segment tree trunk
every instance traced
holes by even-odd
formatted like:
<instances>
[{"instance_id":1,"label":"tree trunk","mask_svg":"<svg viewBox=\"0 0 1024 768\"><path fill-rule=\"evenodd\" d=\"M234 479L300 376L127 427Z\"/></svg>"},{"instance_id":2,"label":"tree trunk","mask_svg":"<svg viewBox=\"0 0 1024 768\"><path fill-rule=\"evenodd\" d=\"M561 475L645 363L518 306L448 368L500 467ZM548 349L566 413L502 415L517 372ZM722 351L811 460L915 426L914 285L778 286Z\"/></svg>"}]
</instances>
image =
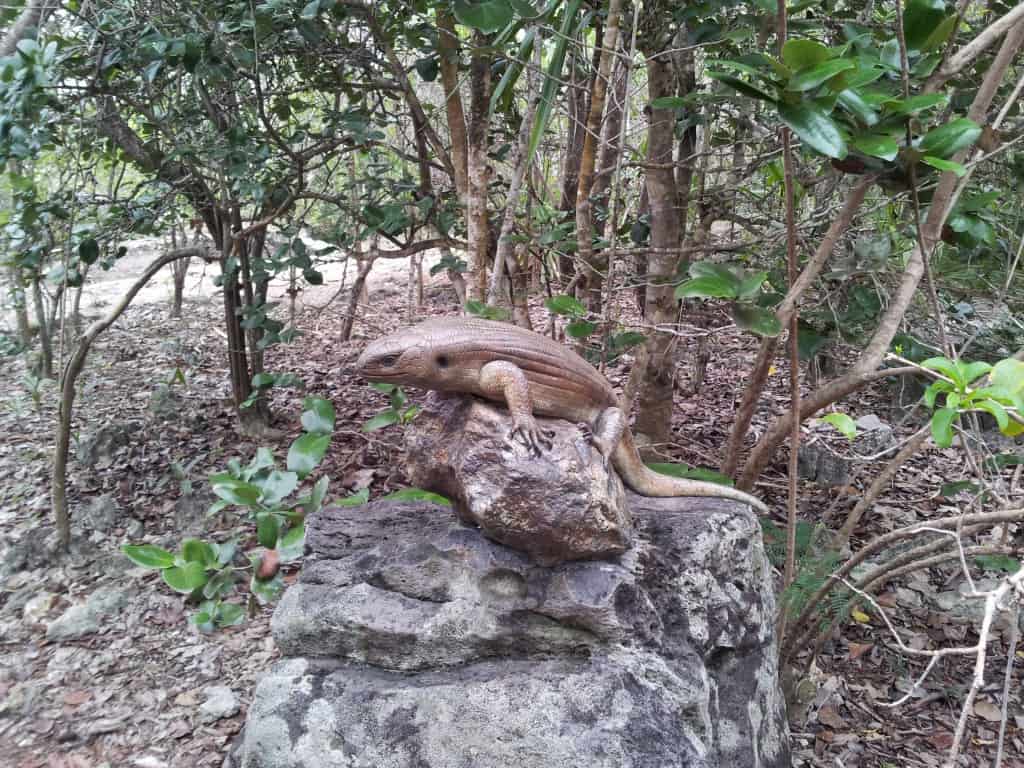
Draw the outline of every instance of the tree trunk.
<instances>
[{"instance_id":1,"label":"tree trunk","mask_svg":"<svg viewBox=\"0 0 1024 768\"><path fill-rule=\"evenodd\" d=\"M580 165L579 180L576 199L577 250L581 268L585 270L585 303L591 312L600 313L603 279L593 246L593 202L591 198L595 179L596 153L604 113L608 83L612 69L612 61L618 40L618 32L623 0L610 0L601 47L600 61L593 86Z\"/></svg>"},{"instance_id":2,"label":"tree trunk","mask_svg":"<svg viewBox=\"0 0 1024 768\"><path fill-rule=\"evenodd\" d=\"M487 292L487 268L491 239L488 221L487 197L490 172L488 157L489 104L491 93L491 71L487 55L481 51L475 51L472 59L470 76L471 98L470 117L468 133L468 199L467 203L468 295L469 300L485 301ZM476 48L484 48L488 43L488 38L479 33L475 33Z\"/></svg>"},{"instance_id":3,"label":"tree trunk","mask_svg":"<svg viewBox=\"0 0 1024 768\"><path fill-rule=\"evenodd\" d=\"M350 341L356 315L357 315L360 299L364 292L367 279L377 255L376 244L371 245L370 253L365 257L355 254L357 261L357 275L353 283L346 311L343 317L340 332L341 341L345 342Z\"/></svg>"},{"instance_id":4,"label":"tree trunk","mask_svg":"<svg viewBox=\"0 0 1024 768\"><path fill-rule=\"evenodd\" d=\"M596 207L603 215L598 216L594 223L595 230L599 237L604 237L607 230L608 218L611 214L609 207L609 190L620 151L623 112L626 107L628 76L630 64L627 59L628 51L622 41L627 36L625 30L620 33L619 55L615 61L612 81L614 86L607 107L607 116L603 123L596 177L591 196Z\"/></svg>"},{"instance_id":5,"label":"tree trunk","mask_svg":"<svg viewBox=\"0 0 1024 768\"><path fill-rule=\"evenodd\" d=\"M506 197L506 205L498 238L497 247L488 295L488 304L495 305L501 302L505 270L506 265L509 276L518 271L518 267L512 268L515 263L513 236L517 212L519 208L523 182L529 169L528 147L530 134L540 98L541 90L537 85L529 69L527 83L530 94L525 112L522 116L519 133L511 162L513 170ZM534 45L533 69L540 70L542 41L539 36Z\"/></svg>"},{"instance_id":6,"label":"tree trunk","mask_svg":"<svg viewBox=\"0 0 1024 768\"><path fill-rule=\"evenodd\" d=\"M38 368L38 377L43 378L54 379L51 327L47 318L42 289L40 284L41 279L37 273L32 276L32 288L33 300L40 342L40 356Z\"/></svg>"},{"instance_id":7,"label":"tree trunk","mask_svg":"<svg viewBox=\"0 0 1024 768\"><path fill-rule=\"evenodd\" d=\"M650 208L650 251L648 259L649 284L646 293L645 318L654 326L673 323L676 318L676 304L672 282L678 259L680 236L680 221L675 173L672 165L674 144L675 111L671 109L650 109L648 140L646 183ZM674 369L672 354L674 335L666 333L652 333L646 343L646 362L639 388L638 408L634 432L638 444L665 444L670 436L673 399L672 381ZM646 52L648 56L647 64L649 98L651 102L675 94L674 81L670 56Z\"/></svg>"},{"instance_id":8,"label":"tree trunk","mask_svg":"<svg viewBox=\"0 0 1024 768\"><path fill-rule=\"evenodd\" d=\"M180 318L182 314L183 294L190 260L186 258L172 263L173 289L173 297L171 315L172 318Z\"/></svg>"},{"instance_id":9,"label":"tree trunk","mask_svg":"<svg viewBox=\"0 0 1024 768\"><path fill-rule=\"evenodd\" d=\"M569 85L566 90L567 132L564 152L561 164L562 186L559 205L559 209L567 214L574 214L576 205L576 197L579 181L580 162L584 144L587 97L587 90L582 86L585 80L579 64L580 55L574 46L571 52ZM562 282L566 283L571 280L575 272L574 262L570 254L561 254L559 258L559 271Z\"/></svg>"},{"instance_id":10,"label":"tree trunk","mask_svg":"<svg viewBox=\"0 0 1024 768\"><path fill-rule=\"evenodd\" d=\"M27 349L31 345L32 337L31 325L29 319L26 296L19 269L12 265L7 267L8 285L16 321L18 336L21 345Z\"/></svg>"}]
</instances>

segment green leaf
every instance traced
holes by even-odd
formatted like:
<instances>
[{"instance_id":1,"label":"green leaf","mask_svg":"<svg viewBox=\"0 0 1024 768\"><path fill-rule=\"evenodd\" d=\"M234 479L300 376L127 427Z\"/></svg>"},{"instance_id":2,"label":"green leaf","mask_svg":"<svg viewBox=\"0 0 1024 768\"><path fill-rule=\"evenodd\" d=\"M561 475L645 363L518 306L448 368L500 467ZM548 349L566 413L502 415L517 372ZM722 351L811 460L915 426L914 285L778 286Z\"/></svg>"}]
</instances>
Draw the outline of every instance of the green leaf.
<instances>
[{"instance_id":1,"label":"green leaf","mask_svg":"<svg viewBox=\"0 0 1024 768\"><path fill-rule=\"evenodd\" d=\"M921 46L920 51L925 52L935 50L944 44L949 38L956 27L957 19L957 14L950 14L937 25Z\"/></svg>"},{"instance_id":2,"label":"green leaf","mask_svg":"<svg viewBox=\"0 0 1024 768\"><path fill-rule=\"evenodd\" d=\"M312 433L329 434L333 432L336 416L333 404L328 400L318 397L307 397L304 401L304 409L301 418L302 427L307 432Z\"/></svg>"},{"instance_id":3,"label":"green leaf","mask_svg":"<svg viewBox=\"0 0 1024 768\"><path fill-rule=\"evenodd\" d=\"M846 110L852 114L865 125L869 127L875 125L879 119L875 111L858 92L850 88L846 88L838 94L838 101Z\"/></svg>"},{"instance_id":4,"label":"green leaf","mask_svg":"<svg viewBox=\"0 0 1024 768\"><path fill-rule=\"evenodd\" d=\"M856 62L844 59L832 59L805 69L801 69L792 76L786 86L788 90L802 92L812 90L841 73L856 68Z\"/></svg>"},{"instance_id":5,"label":"green leaf","mask_svg":"<svg viewBox=\"0 0 1024 768\"><path fill-rule=\"evenodd\" d=\"M81 261L87 264L93 264L99 257L99 246L97 241L93 238L87 238L80 243L78 247L79 257Z\"/></svg>"},{"instance_id":6,"label":"green leaf","mask_svg":"<svg viewBox=\"0 0 1024 768\"><path fill-rule=\"evenodd\" d=\"M877 157L889 161L895 160L898 154L899 148L897 142L889 136L883 135L866 135L856 137L853 141L854 148L868 156Z\"/></svg>"},{"instance_id":7,"label":"green leaf","mask_svg":"<svg viewBox=\"0 0 1024 768\"><path fill-rule=\"evenodd\" d=\"M845 414L841 413L830 413L823 417L822 421L830 424L834 427L849 440L853 440L856 436L857 432L856 424L852 418Z\"/></svg>"},{"instance_id":8,"label":"green leaf","mask_svg":"<svg viewBox=\"0 0 1024 768\"><path fill-rule=\"evenodd\" d=\"M1010 555L978 555L974 559L979 566L985 570L1013 574L1020 570L1021 566L1021 561L1011 556Z\"/></svg>"},{"instance_id":9,"label":"green leaf","mask_svg":"<svg viewBox=\"0 0 1024 768\"><path fill-rule=\"evenodd\" d=\"M363 488L347 497L335 500L332 504L333 506L350 507L359 506L368 502L369 498L369 488Z\"/></svg>"},{"instance_id":10,"label":"green leaf","mask_svg":"<svg viewBox=\"0 0 1024 768\"><path fill-rule=\"evenodd\" d=\"M933 439L937 446L941 448L946 448L950 447L952 443L953 433L952 425L957 416L957 411L950 408L942 408L935 411L931 421L931 427Z\"/></svg>"},{"instance_id":11,"label":"green leaf","mask_svg":"<svg viewBox=\"0 0 1024 768\"><path fill-rule=\"evenodd\" d=\"M749 275L742 279L737 290L737 294L739 298L746 299L758 294L761 290L763 284L767 281L768 277L767 271L761 271Z\"/></svg>"},{"instance_id":12,"label":"green leaf","mask_svg":"<svg viewBox=\"0 0 1024 768\"><path fill-rule=\"evenodd\" d=\"M510 111L509 106L511 102L513 90L520 76L524 66L530 59L536 35L536 29L530 29L523 38L514 59L510 61L497 85L492 91L489 107L489 114L493 115L501 105L505 112Z\"/></svg>"},{"instance_id":13,"label":"green leaf","mask_svg":"<svg viewBox=\"0 0 1024 768\"><path fill-rule=\"evenodd\" d=\"M267 477L259 483L263 490L261 501L262 505L272 508L294 491L298 485L298 475L294 472L284 472L275 469L269 473Z\"/></svg>"},{"instance_id":14,"label":"green leaf","mask_svg":"<svg viewBox=\"0 0 1024 768\"><path fill-rule=\"evenodd\" d=\"M956 366L958 371L963 382L968 385L987 374L992 370L992 366L988 363L976 361L977 362L966 363L961 360L956 360Z\"/></svg>"},{"instance_id":15,"label":"green leaf","mask_svg":"<svg viewBox=\"0 0 1024 768\"><path fill-rule=\"evenodd\" d=\"M313 21L317 16L320 9L320 0L313 0L306 5L305 5L300 15L300 18L306 21Z\"/></svg>"},{"instance_id":16,"label":"green leaf","mask_svg":"<svg viewBox=\"0 0 1024 768\"><path fill-rule=\"evenodd\" d=\"M264 513L257 516L257 537L260 545L268 549L273 549L276 547L280 530L280 524L276 516L271 513Z\"/></svg>"},{"instance_id":17,"label":"green leaf","mask_svg":"<svg viewBox=\"0 0 1024 768\"><path fill-rule=\"evenodd\" d=\"M226 596L232 592L235 584L235 575L233 571L229 570L221 570L213 575L203 587L202 593L205 598L210 600Z\"/></svg>"},{"instance_id":18,"label":"green leaf","mask_svg":"<svg viewBox=\"0 0 1024 768\"><path fill-rule=\"evenodd\" d=\"M815 66L829 59L831 55L827 47L816 41L805 39L790 39L784 44L782 52L782 61L793 70L798 70Z\"/></svg>"},{"instance_id":19,"label":"green leaf","mask_svg":"<svg viewBox=\"0 0 1024 768\"><path fill-rule=\"evenodd\" d=\"M554 108L556 94L561 86L565 58L568 45L574 38L573 30L582 0L570 0L564 12L556 41L546 71L527 149L525 161L528 165L535 153L538 145L546 130Z\"/></svg>"},{"instance_id":20,"label":"green leaf","mask_svg":"<svg viewBox=\"0 0 1024 768\"><path fill-rule=\"evenodd\" d=\"M404 501L427 501L446 506L451 506L450 500L441 495L421 489L415 488L405 488L380 498L383 500Z\"/></svg>"},{"instance_id":21,"label":"green leaf","mask_svg":"<svg viewBox=\"0 0 1024 768\"><path fill-rule=\"evenodd\" d=\"M921 366L927 369L937 371L951 380L958 389L963 390L967 383L962 379L960 371L954 363L945 357L932 357L922 362Z\"/></svg>"},{"instance_id":22,"label":"green leaf","mask_svg":"<svg viewBox=\"0 0 1024 768\"><path fill-rule=\"evenodd\" d=\"M425 82L435 82L439 71L439 59L435 56L431 56L418 59L415 63L414 66L421 79Z\"/></svg>"},{"instance_id":23,"label":"green leaf","mask_svg":"<svg viewBox=\"0 0 1024 768\"><path fill-rule=\"evenodd\" d=\"M587 337L597 330L597 325L593 323L583 320L577 320L567 324L566 329L567 334L573 338L579 339Z\"/></svg>"},{"instance_id":24,"label":"green leaf","mask_svg":"<svg viewBox=\"0 0 1024 768\"><path fill-rule=\"evenodd\" d=\"M211 488L218 497L232 504L243 506L252 506L258 504L261 494L260 488L247 482L226 476L218 476L217 480L211 479Z\"/></svg>"},{"instance_id":25,"label":"green leaf","mask_svg":"<svg viewBox=\"0 0 1024 768\"><path fill-rule=\"evenodd\" d=\"M946 17L945 0L909 0L903 13L903 23L905 40L908 50L919 51L926 50L926 44Z\"/></svg>"},{"instance_id":26,"label":"green leaf","mask_svg":"<svg viewBox=\"0 0 1024 768\"><path fill-rule=\"evenodd\" d=\"M1007 358L996 363L991 370L991 378L990 382L992 387L1005 390L1009 393L1024 393L1024 362L1013 358Z\"/></svg>"},{"instance_id":27,"label":"green leaf","mask_svg":"<svg viewBox=\"0 0 1024 768\"><path fill-rule=\"evenodd\" d=\"M174 565L174 558L173 554L159 547L151 545L126 545L121 546L121 551L135 564L142 567L152 569L161 569L170 567Z\"/></svg>"},{"instance_id":28,"label":"green leaf","mask_svg":"<svg viewBox=\"0 0 1024 768\"><path fill-rule=\"evenodd\" d=\"M925 155L931 155L941 158L948 158L960 150L973 145L982 133L981 127L971 120L966 118L959 118L930 131L921 138L919 148Z\"/></svg>"},{"instance_id":29,"label":"green leaf","mask_svg":"<svg viewBox=\"0 0 1024 768\"><path fill-rule=\"evenodd\" d=\"M400 419L399 413L392 409L388 409L379 413L367 421L362 428L364 432L370 432L379 430L398 423Z\"/></svg>"},{"instance_id":30,"label":"green leaf","mask_svg":"<svg viewBox=\"0 0 1024 768\"><path fill-rule=\"evenodd\" d=\"M256 568L254 567L253 575L250 581L250 590L260 604L265 605L274 601L280 595L284 588L284 584L280 571L272 578L268 580L261 580L256 578L255 573Z\"/></svg>"},{"instance_id":31,"label":"green leaf","mask_svg":"<svg viewBox=\"0 0 1024 768\"><path fill-rule=\"evenodd\" d=\"M685 464L652 462L647 464L650 469L661 474L669 476L715 483L721 485L730 487L734 485L733 479L712 470L701 468L695 468Z\"/></svg>"},{"instance_id":32,"label":"green leaf","mask_svg":"<svg viewBox=\"0 0 1024 768\"><path fill-rule=\"evenodd\" d=\"M481 2L470 2L466 0L454 0L453 7L454 15L460 23L486 34L497 32L509 24L513 18L513 12L511 6L506 2L500 2L496 0L485 0Z\"/></svg>"},{"instance_id":33,"label":"green leaf","mask_svg":"<svg viewBox=\"0 0 1024 768\"><path fill-rule=\"evenodd\" d=\"M187 562L183 567L170 567L161 571L162 578L169 587L179 593L190 594L205 585L207 581L207 576L202 562Z\"/></svg>"},{"instance_id":34,"label":"green leaf","mask_svg":"<svg viewBox=\"0 0 1024 768\"><path fill-rule=\"evenodd\" d=\"M655 99L650 102L650 107L653 109L680 109L686 107L686 100L681 97L668 96Z\"/></svg>"},{"instance_id":35,"label":"green leaf","mask_svg":"<svg viewBox=\"0 0 1024 768\"><path fill-rule=\"evenodd\" d=\"M805 102L794 104L779 104L779 113L781 118L808 146L829 157L843 160L847 153L846 143L833 119L815 105Z\"/></svg>"},{"instance_id":36,"label":"green leaf","mask_svg":"<svg viewBox=\"0 0 1024 768\"><path fill-rule=\"evenodd\" d=\"M953 386L950 382L943 380L936 380L925 390L924 397L926 406L930 409L934 409L938 394L943 393L948 393L953 390Z\"/></svg>"},{"instance_id":37,"label":"green leaf","mask_svg":"<svg viewBox=\"0 0 1024 768\"><path fill-rule=\"evenodd\" d=\"M215 617L215 623L217 627L222 628L239 625L244 622L245 616L245 609L242 605L231 603L225 603L220 605Z\"/></svg>"},{"instance_id":38,"label":"green leaf","mask_svg":"<svg viewBox=\"0 0 1024 768\"><path fill-rule=\"evenodd\" d=\"M913 114L939 106L945 106L949 99L948 95L943 93L932 93L912 96L906 99L899 99L887 100L884 104L886 111L894 115L906 115Z\"/></svg>"},{"instance_id":39,"label":"green leaf","mask_svg":"<svg viewBox=\"0 0 1024 768\"><path fill-rule=\"evenodd\" d=\"M963 491L969 491L976 494L980 489L977 484L969 481L956 481L941 485L939 493L944 497L952 497Z\"/></svg>"},{"instance_id":40,"label":"green leaf","mask_svg":"<svg viewBox=\"0 0 1024 768\"><path fill-rule=\"evenodd\" d=\"M311 472L323 457L330 443L330 435L307 434L300 437L292 443L287 456L287 468L291 471L297 472L300 478L303 478Z\"/></svg>"},{"instance_id":41,"label":"green leaf","mask_svg":"<svg viewBox=\"0 0 1024 768\"><path fill-rule=\"evenodd\" d=\"M305 538L305 528L303 523L292 526L278 542L276 548L280 557L282 562L291 562L297 560L304 554Z\"/></svg>"},{"instance_id":42,"label":"green leaf","mask_svg":"<svg viewBox=\"0 0 1024 768\"><path fill-rule=\"evenodd\" d=\"M199 563L206 567L208 566L213 567L217 565L217 554L209 543L203 541L198 539L191 538L182 541L182 558L189 563Z\"/></svg>"},{"instance_id":43,"label":"green leaf","mask_svg":"<svg viewBox=\"0 0 1024 768\"><path fill-rule=\"evenodd\" d=\"M524 0L508 0L509 3L518 15L523 18L530 19L535 18L543 14L542 12L537 10L531 3Z\"/></svg>"},{"instance_id":44,"label":"green leaf","mask_svg":"<svg viewBox=\"0 0 1024 768\"><path fill-rule=\"evenodd\" d=\"M921 158L924 163L942 171L952 171L959 179L966 175L967 169L964 165L950 160L944 160L930 155L926 155Z\"/></svg>"},{"instance_id":45,"label":"green leaf","mask_svg":"<svg viewBox=\"0 0 1024 768\"><path fill-rule=\"evenodd\" d=\"M1009 426L1010 422L1008 414L1004 407L994 400L986 399L975 403L976 407L991 414L995 419L1000 431L1005 431Z\"/></svg>"},{"instance_id":46,"label":"green leaf","mask_svg":"<svg viewBox=\"0 0 1024 768\"><path fill-rule=\"evenodd\" d=\"M776 337L782 332L781 324L773 311L759 306L743 303L737 303L732 308L732 317L739 327L764 337Z\"/></svg>"},{"instance_id":47,"label":"green leaf","mask_svg":"<svg viewBox=\"0 0 1024 768\"><path fill-rule=\"evenodd\" d=\"M736 280L730 282L716 276L704 276L687 281L678 286L675 291L675 297L678 299L695 297L706 298L736 298Z\"/></svg>"},{"instance_id":48,"label":"green leaf","mask_svg":"<svg viewBox=\"0 0 1024 768\"><path fill-rule=\"evenodd\" d=\"M556 295L546 300L545 305L548 310L556 314L574 317L584 317L587 313L585 307L578 300L571 296L565 295Z\"/></svg>"},{"instance_id":49,"label":"green leaf","mask_svg":"<svg viewBox=\"0 0 1024 768\"><path fill-rule=\"evenodd\" d=\"M755 99L775 104L778 100L772 95L758 87L738 78L720 73L714 72L708 72L709 76L736 90L745 95Z\"/></svg>"}]
</instances>

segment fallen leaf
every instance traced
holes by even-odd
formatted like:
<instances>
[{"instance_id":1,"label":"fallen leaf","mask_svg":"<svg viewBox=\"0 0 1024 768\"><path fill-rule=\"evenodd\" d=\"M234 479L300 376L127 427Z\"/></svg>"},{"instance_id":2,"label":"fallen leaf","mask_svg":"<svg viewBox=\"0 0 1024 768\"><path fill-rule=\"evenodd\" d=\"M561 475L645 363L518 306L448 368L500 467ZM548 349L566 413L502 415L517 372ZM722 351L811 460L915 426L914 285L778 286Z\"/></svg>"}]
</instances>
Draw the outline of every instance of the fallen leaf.
<instances>
[{"instance_id":1,"label":"fallen leaf","mask_svg":"<svg viewBox=\"0 0 1024 768\"><path fill-rule=\"evenodd\" d=\"M850 641L849 644L849 660L856 660L873 647L873 643L858 643Z\"/></svg>"},{"instance_id":2,"label":"fallen leaf","mask_svg":"<svg viewBox=\"0 0 1024 768\"><path fill-rule=\"evenodd\" d=\"M368 487L372 484L375 470L371 468L366 468L353 471L347 474L342 481L342 485L349 488L354 491L358 491Z\"/></svg>"},{"instance_id":3,"label":"fallen leaf","mask_svg":"<svg viewBox=\"0 0 1024 768\"><path fill-rule=\"evenodd\" d=\"M939 750L947 750L953 745L953 734L948 731L937 731L927 738L928 742L934 747Z\"/></svg>"},{"instance_id":4,"label":"fallen leaf","mask_svg":"<svg viewBox=\"0 0 1024 768\"><path fill-rule=\"evenodd\" d=\"M63 703L70 706L79 706L89 700L92 695L91 690L83 689L66 692L62 698Z\"/></svg>"},{"instance_id":5,"label":"fallen leaf","mask_svg":"<svg viewBox=\"0 0 1024 768\"><path fill-rule=\"evenodd\" d=\"M187 691L176 696L174 700L174 705L189 707L199 705L199 700L194 691Z\"/></svg>"},{"instance_id":6,"label":"fallen leaf","mask_svg":"<svg viewBox=\"0 0 1024 768\"><path fill-rule=\"evenodd\" d=\"M862 611L858 609L853 609L851 612L851 617L859 623L866 624L870 623L870 616Z\"/></svg>"},{"instance_id":7,"label":"fallen leaf","mask_svg":"<svg viewBox=\"0 0 1024 768\"><path fill-rule=\"evenodd\" d=\"M974 715L982 718L990 722L1000 722L1002 718L1002 713L1000 707L989 701L985 700L979 700L974 703Z\"/></svg>"},{"instance_id":8,"label":"fallen leaf","mask_svg":"<svg viewBox=\"0 0 1024 768\"><path fill-rule=\"evenodd\" d=\"M834 707L830 705L823 705L818 711L817 717L819 722L824 725L836 730L841 730L846 728L846 722Z\"/></svg>"}]
</instances>

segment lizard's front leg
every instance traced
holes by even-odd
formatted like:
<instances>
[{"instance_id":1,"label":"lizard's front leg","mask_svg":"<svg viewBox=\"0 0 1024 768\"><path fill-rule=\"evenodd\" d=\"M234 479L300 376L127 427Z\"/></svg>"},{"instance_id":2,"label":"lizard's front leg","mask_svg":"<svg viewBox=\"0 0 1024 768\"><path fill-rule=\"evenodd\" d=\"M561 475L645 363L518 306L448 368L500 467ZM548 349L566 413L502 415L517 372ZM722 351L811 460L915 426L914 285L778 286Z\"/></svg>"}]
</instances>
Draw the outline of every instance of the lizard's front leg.
<instances>
[{"instance_id":1,"label":"lizard's front leg","mask_svg":"<svg viewBox=\"0 0 1024 768\"><path fill-rule=\"evenodd\" d=\"M486 395L494 399L504 399L512 416L514 425L507 438L518 437L523 444L538 456L543 448L551 449L554 432L550 430L542 430L537 424L532 412L532 405L527 378L519 367L509 361L494 361L482 366L479 376L479 386Z\"/></svg>"}]
</instances>

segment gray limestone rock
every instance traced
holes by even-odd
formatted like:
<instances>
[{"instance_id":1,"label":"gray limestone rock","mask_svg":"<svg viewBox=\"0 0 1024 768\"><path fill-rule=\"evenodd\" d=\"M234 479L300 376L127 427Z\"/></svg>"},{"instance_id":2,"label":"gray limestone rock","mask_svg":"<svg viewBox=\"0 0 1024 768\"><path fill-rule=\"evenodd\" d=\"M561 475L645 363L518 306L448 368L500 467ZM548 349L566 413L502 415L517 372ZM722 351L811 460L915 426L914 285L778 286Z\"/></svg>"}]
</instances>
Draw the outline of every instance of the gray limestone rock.
<instances>
[{"instance_id":1,"label":"gray limestone rock","mask_svg":"<svg viewBox=\"0 0 1024 768\"><path fill-rule=\"evenodd\" d=\"M88 530L107 533L118 524L120 516L120 507L116 499L110 494L104 494L90 499L82 514L82 523Z\"/></svg>"},{"instance_id":2,"label":"gray limestone rock","mask_svg":"<svg viewBox=\"0 0 1024 768\"><path fill-rule=\"evenodd\" d=\"M629 547L632 527L621 481L579 427L562 420L538 419L540 427L553 433L552 447L536 457L523 445L507 438L513 425L509 411L469 397L431 393L421 413L406 431L409 477L414 485L447 496L463 520L479 526L486 536L509 547L530 553L538 563L550 565L571 560L620 554Z\"/></svg>"},{"instance_id":3,"label":"gray limestone rock","mask_svg":"<svg viewBox=\"0 0 1024 768\"><path fill-rule=\"evenodd\" d=\"M237 696L230 687L221 685L219 686L210 686L204 689L205 700L199 709L199 721L204 724L210 724L222 719L233 717L240 712L240 703Z\"/></svg>"},{"instance_id":4,"label":"gray limestone rock","mask_svg":"<svg viewBox=\"0 0 1024 768\"><path fill-rule=\"evenodd\" d=\"M321 765L384 768L538 768L557 765L620 768L788 766L788 737L773 634L774 601L757 518L743 505L715 499L652 499L627 494L636 525L635 546L619 556L543 567L528 555L497 544L456 519L449 508L427 503L377 502L362 507L325 510L307 520L307 554L300 580L283 597L272 622L274 636L285 658L259 684L232 764L246 768L311 768Z\"/></svg>"},{"instance_id":5,"label":"gray limestone rock","mask_svg":"<svg viewBox=\"0 0 1024 768\"><path fill-rule=\"evenodd\" d=\"M76 455L78 462L85 466L92 467L108 465L115 455L122 449L130 445L132 441L132 436L136 434L143 428L139 422L111 422L91 432L81 439L77 446Z\"/></svg>"},{"instance_id":6,"label":"gray limestone rock","mask_svg":"<svg viewBox=\"0 0 1024 768\"><path fill-rule=\"evenodd\" d=\"M110 587L100 587L83 602L70 607L58 618L49 624L46 633L47 640L56 641L77 639L85 635L98 632L101 628L101 620L109 615L119 613L129 602L130 592Z\"/></svg>"}]
</instances>

